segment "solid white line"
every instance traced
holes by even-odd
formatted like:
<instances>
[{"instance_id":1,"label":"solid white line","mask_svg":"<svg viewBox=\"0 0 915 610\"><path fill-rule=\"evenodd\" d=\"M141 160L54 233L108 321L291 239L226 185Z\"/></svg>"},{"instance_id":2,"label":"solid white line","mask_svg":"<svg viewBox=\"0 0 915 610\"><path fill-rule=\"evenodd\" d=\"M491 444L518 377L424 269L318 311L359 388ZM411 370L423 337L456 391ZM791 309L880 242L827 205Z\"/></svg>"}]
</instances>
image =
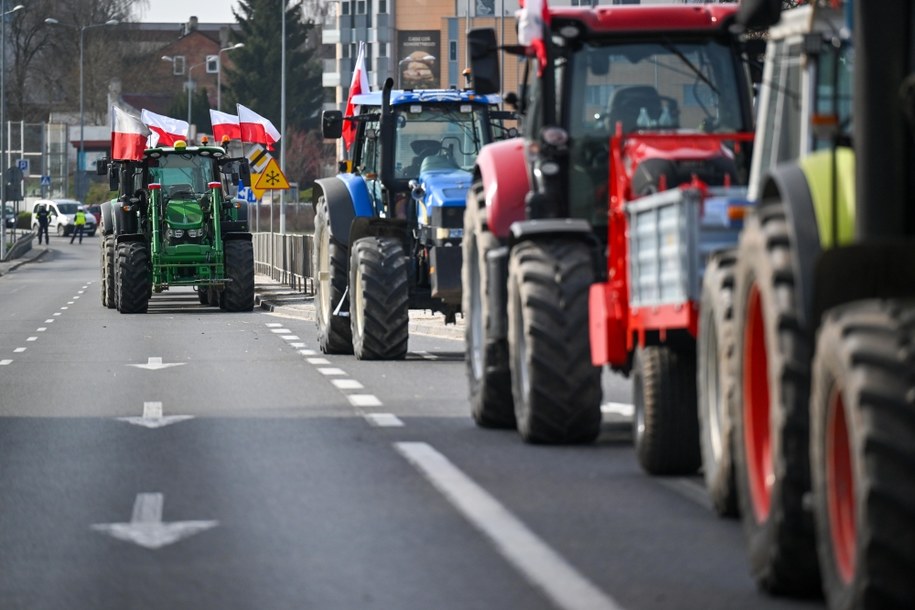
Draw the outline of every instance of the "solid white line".
<instances>
[{"instance_id":1,"label":"solid white line","mask_svg":"<svg viewBox=\"0 0 915 610\"><path fill-rule=\"evenodd\" d=\"M10 359L3 359L5 360L0 360L0 366L5 366L10 364L14 361Z\"/></svg>"},{"instance_id":2,"label":"solid white line","mask_svg":"<svg viewBox=\"0 0 915 610\"><path fill-rule=\"evenodd\" d=\"M270 332L277 334L288 334L292 332L291 330L284 328L273 328Z\"/></svg>"},{"instance_id":3,"label":"solid white line","mask_svg":"<svg viewBox=\"0 0 915 610\"><path fill-rule=\"evenodd\" d=\"M329 368L319 368L317 369L321 374L329 376L334 375L345 375L345 372L339 368L331 367Z\"/></svg>"},{"instance_id":4,"label":"solid white line","mask_svg":"<svg viewBox=\"0 0 915 610\"><path fill-rule=\"evenodd\" d=\"M320 357L310 357L305 359L307 362L314 365L329 365L330 361L328 359Z\"/></svg>"},{"instance_id":5,"label":"solid white line","mask_svg":"<svg viewBox=\"0 0 915 610\"><path fill-rule=\"evenodd\" d=\"M281 335L282 340L293 341L297 341L301 338L295 335Z\"/></svg>"},{"instance_id":6,"label":"solid white line","mask_svg":"<svg viewBox=\"0 0 915 610\"><path fill-rule=\"evenodd\" d=\"M48 329L45 327L40 327L36 329L36 332L44 332Z\"/></svg>"},{"instance_id":7,"label":"solid white line","mask_svg":"<svg viewBox=\"0 0 915 610\"><path fill-rule=\"evenodd\" d=\"M37 341L38 337L37 336L27 337L26 341L31 342Z\"/></svg>"},{"instance_id":8,"label":"solid white line","mask_svg":"<svg viewBox=\"0 0 915 610\"><path fill-rule=\"evenodd\" d=\"M18 347L14 349L14 353L21 353L26 351L28 349L25 347Z\"/></svg>"},{"instance_id":9,"label":"solid white line","mask_svg":"<svg viewBox=\"0 0 915 610\"><path fill-rule=\"evenodd\" d=\"M382 402L375 396L370 394L352 394L346 396L353 407L371 407L382 406Z\"/></svg>"},{"instance_id":10,"label":"solid white line","mask_svg":"<svg viewBox=\"0 0 915 610\"><path fill-rule=\"evenodd\" d=\"M349 389L361 389L364 387L359 381L352 379L335 379L331 381L337 388L342 390Z\"/></svg>"},{"instance_id":11,"label":"solid white line","mask_svg":"<svg viewBox=\"0 0 915 610\"><path fill-rule=\"evenodd\" d=\"M396 449L426 477L466 519L492 541L499 552L535 586L540 588L558 607L569 610L620 609L620 605L580 574L561 556L538 537L491 495L456 467L444 456L426 443L418 442L395 442Z\"/></svg>"},{"instance_id":12,"label":"solid white line","mask_svg":"<svg viewBox=\"0 0 915 610\"><path fill-rule=\"evenodd\" d=\"M316 354L317 353L315 350L307 349L301 349L297 351L300 355L307 356L311 356Z\"/></svg>"},{"instance_id":13,"label":"solid white line","mask_svg":"<svg viewBox=\"0 0 915 610\"><path fill-rule=\"evenodd\" d=\"M608 402L601 405L601 409L602 413L607 414L619 415L621 416L630 417L634 415L634 408L633 404L612 402Z\"/></svg>"},{"instance_id":14,"label":"solid white line","mask_svg":"<svg viewBox=\"0 0 915 610\"><path fill-rule=\"evenodd\" d=\"M402 421L393 414L385 413L370 413L364 415L365 418L369 423L378 427L403 427L404 425Z\"/></svg>"}]
</instances>

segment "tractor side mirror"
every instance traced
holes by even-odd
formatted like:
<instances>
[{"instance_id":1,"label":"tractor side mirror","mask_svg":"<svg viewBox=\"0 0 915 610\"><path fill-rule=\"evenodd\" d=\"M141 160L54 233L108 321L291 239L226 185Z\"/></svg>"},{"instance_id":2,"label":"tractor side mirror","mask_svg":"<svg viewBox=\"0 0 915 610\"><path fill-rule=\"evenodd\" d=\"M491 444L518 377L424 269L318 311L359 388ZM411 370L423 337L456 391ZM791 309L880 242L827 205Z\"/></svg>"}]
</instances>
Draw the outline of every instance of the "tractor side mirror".
<instances>
[{"instance_id":1,"label":"tractor side mirror","mask_svg":"<svg viewBox=\"0 0 915 610\"><path fill-rule=\"evenodd\" d=\"M343 113L338 110L326 110L322 112L322 131L324 139L337 139L342 136L343 118Z\"/></svg>"},{"instance_id":2,"label":"tractor side mirror","mask_svg":"<svg viewBox=\"0 0 915 610\"><path fill-rule=\"evenodd\" d=\"M498 48L495 30L491 28L478 28L470 31L467 35L467 42L470 54L471 72L474 92L478 94L490 94L500 92L500 71L497 52Z\"/></svg>"},{"instance_id":3,"label":"tractor side mirror","mask_svg":"<svg viewBox=\"0 0 915 610\"><path fill-rule=\"evenodd\" d=\"M118 191L120 187L120 167L116 164L111 164L107 167L106 171L108 175L109 191Z\"/></svg>"}]
</instances>

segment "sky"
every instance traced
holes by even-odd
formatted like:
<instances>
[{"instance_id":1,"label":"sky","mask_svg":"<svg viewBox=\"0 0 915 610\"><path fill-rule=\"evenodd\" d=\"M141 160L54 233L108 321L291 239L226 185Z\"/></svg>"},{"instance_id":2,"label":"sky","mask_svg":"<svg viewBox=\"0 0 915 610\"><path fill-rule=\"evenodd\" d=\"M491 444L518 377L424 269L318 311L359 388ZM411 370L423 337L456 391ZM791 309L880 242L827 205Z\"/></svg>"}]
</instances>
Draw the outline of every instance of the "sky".
<instances>
[{"instance_id":1,"label":"sky","mask_svg":"<svg viewBox=\"0 0 915 610\"><path fill-rule=\"evenodd\" d=\"M196 16L201 23L235 23L231 10L235 2L231 0L149 0L148 6L139 17L139 21L146 22L161 22L184 23L192 16Z\"/></svg>"}]
</instances>

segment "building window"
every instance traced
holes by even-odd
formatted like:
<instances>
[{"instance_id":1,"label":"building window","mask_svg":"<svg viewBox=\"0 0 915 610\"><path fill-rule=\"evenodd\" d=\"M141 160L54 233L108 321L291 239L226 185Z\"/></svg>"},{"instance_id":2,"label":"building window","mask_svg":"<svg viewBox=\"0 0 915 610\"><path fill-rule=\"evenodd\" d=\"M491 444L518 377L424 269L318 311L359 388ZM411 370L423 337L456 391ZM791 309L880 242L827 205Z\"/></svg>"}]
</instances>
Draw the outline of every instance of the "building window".
<instances>
[{"instance_id":1,"label":"building window","mask_svg":"<svg viewBox=\"0 0 915 610\"><path fill-rule=\"evenodd\" d=\"M206 72L210 74L214 74L218 73L219 69L219 59L217 55L207 55L206 60Z\"/></svg>"},{"instance_id":2,"label":"building window","mask_svg":"<svg viewBox=\"0 0 915 610\"><path fill-rule=\"evenodd\" d=\"M348 1L343 1L341 4L341 15L349 15L350 13L350 2Z\"/></svg>"},{"instance_id":3,"label":"building window","mask_svg":"<svg viewBox=\"0 0 915 610\"><path fill-rule=\"evenodd\" d=\"M457 61L457 41L449 41L449 61Z\"/></svg>"},{"instance_id":4,"label":"building window","mask_svg":"<svg viewBox=\"0 0 915 610\"><path fill-rule=\"evenodd\" d=\"M173 75L185 75L186 60L185 56L173 56Z\"/></svg>"},{"instance_id":5,"label":"building window","mask_svg":"<svg viewBox=\"0 0 915 610\"><path fill-rule=\"evenodd\" d=\"M381 14L385 14L388 12L387 7L387 0L378 0L378 13Z\"/></svg>"},{"instance_id":6,"label":"building window","mask_svg":"<svg viewBox=\"0 0 915 610\"><path fill-rule=\"evenodd\" d=\"M356 0L356 15L362 15L366 14L366 0Z\"/></svg>"},{"instance_id":7,"label":"building window","mask_svg":"<svg viewBox=\"0 0 915 610\"><path fill-rule=\"evenodd\" d=\"M378 57L388 57L388 43L377 43Z\"/></svg>"}]
</instances>

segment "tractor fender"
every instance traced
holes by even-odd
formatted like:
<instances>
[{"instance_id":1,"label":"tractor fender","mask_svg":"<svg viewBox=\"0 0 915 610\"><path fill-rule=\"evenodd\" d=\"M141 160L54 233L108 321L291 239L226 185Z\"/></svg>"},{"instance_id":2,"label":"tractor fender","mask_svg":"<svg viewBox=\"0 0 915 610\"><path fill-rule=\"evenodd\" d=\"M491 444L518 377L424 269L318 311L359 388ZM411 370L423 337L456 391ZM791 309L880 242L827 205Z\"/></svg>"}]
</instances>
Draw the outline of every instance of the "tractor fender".
<instances>
[{"instance_id":1,"label":"tractor fender","mask_svg":"<svg viewBox=\"0 0 915 610\"><path fill-rule=\"evenodd\" d=\"M407 230L407 223L406 219L389 218L383 218L367 216L358 216L353 218L349 233L353 244L359 239L370 236L385 237L390 237L395 238L401 241L405 251L409 252L409 247L406 240Z\"/></svg>"},{"instance_id":2,"label":"tractor fender","mask_svg":"<svg viewBox=\"0 0 915 610\"><path fill-rule=\"evenodd\" d=\"M116 235L116 244L128 243L135 242L146 242L146 235L139 233L123 233Z\"/></svg>"},{"instance_id":3,"label":"tractor fender","mask_svg":"<svg viewBox=\"0 0 915 610\"><path fill-rule=\"evenodd\" d=\"M323 196L327 202L330 221L330 233L338 242L349 245L350 241L350 228L355 217L369 217L374 215L372 200L365 182L361 177L353 174L341 174L335 177L319 179L315 183L316 187L313 192L313 205L317 205L318 198Z\"/></svg>"},{"instance_id":4,"label":"tractor fender","mask_svg":"<svg viewBox=\"0 0 915 610\"><path fill-rule=\"evenodd\" d=\"M486 212L485 217L488 230L501 240L508 237L512 223L523 220L525 216L525 196L531 191L523 138L514 138L509 140L487 144L480 152L477 158L475 172L483 183Z\"/></svg>"},{"instance_id":5,"label":"tractor fender","mask_svg":"<svg viewBox=\"0 0 915 610\"><path fill-rule=\"evenodd\" d=\"M103 235L110 235L115 232L115 227L113 221L112 208L115 204L115 201L107 201L100 205L101 220L100 225L100 230Z\"/></svg>"},{"instance_id":6,"label":"tractor fender","mask_svg":"<svg viewBox=\"0 0 915 610\"><path fill-rule=\"evenodd\" d=\"M802 327L807 328L812 320L813 300L813 281L816 262L822 251L816 213L807 177L802 168L795 163L788 163L774 168L763 177L763 185L760 191L760 199L779 199L783 204L787 215L786 224L792 246L791 251L793 258L792 264L794 275L797 280L795 288L801 306L799 314Z\"/></svg>"}]
</instances>

